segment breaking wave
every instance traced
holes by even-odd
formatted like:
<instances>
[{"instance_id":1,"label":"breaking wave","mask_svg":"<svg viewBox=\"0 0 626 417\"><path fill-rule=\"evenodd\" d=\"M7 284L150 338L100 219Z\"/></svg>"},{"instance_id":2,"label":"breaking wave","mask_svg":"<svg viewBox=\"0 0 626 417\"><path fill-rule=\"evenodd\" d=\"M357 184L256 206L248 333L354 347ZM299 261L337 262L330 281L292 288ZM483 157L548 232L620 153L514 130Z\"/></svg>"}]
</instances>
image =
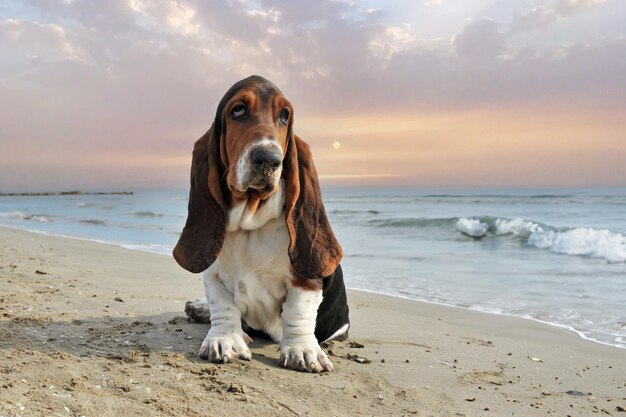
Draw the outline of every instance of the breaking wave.
<instances>
[{"instance_id":1,"label":"breaking wave","mask_svg":"<svg viewBox=\"0 0 626 417\"><path fill-rule=\"evenodd\" d=\"M36 214L32 215L24 213L20 211L14 211L12 212L1 212L0 217L16 220L24 220L40 222L47 223L52 221L50 218L44 215L40 215Z\"/></svg>"},{"instance_id":2,"label":"breaking wave","mask_svg":"<svg viewBox=\"0 0 626 417\"><path fill-rule=\"evenodd\" d=\"M480 239L488 236L501 237L507 236L516 239L529 246L547 250L553 253L598 258L611 262L626 262L626 238L623 234L606 230L580 227L576 228L559 228L537 222L516 218L501 218L490 216L476 216L478 217L424 218L400 218L372 219L368 221L369 225L377 228L420 229L456 230L467 236Z\"/></svg>"},{"instance_id":3,"label":"breaking wave","mask_svg":"<svg viewBox=\"0 0 626 417\"><path fill-rule=\"evenodd\" d=\"M479 221L479 220L474 219L460 218L456 224L457 229L463 233L471 237L477 237L477 238L485 236L488 230L488 225Z\"/></svg>"},{"instance_id":4,"label":"breaking wave","mask_svg":"<svg viewBox=\"0 0 626 417\"><path fill-rule=\"evenodd\" d=\"M457 228L460 232L473 237L484 237L488 232L497 236L509 235L525 241L528 245L560 254L584 256L604 259L609 262L626 262L626 237L622 234L603 229L583 228L558 228L518 218L511 219L487 217L477 218L460 218L457 223Z\"/></svg>"},{"instance_id":5,"label":"breaking wave","mask_svg":"<svg viewBox=\"0 0 626 417\"><path fill-rule=\"evenodd\" d=\"M588 228L576 228L574 229L561 232L539 230L531 234L528 240L528 244L557 253L572 255L579 255L605 259L610 262L626 262L626 239L622 234L612 232L608 230L599 230Z\"/></svg>"}]
</instances>

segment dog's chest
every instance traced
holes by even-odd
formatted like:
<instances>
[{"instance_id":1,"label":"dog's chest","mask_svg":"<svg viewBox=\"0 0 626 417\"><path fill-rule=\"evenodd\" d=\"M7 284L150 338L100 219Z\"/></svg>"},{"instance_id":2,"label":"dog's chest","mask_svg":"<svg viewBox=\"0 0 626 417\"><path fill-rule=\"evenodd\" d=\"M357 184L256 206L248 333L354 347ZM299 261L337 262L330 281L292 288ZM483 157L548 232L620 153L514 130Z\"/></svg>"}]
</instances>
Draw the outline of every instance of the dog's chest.
<instances>
[{"instance_id":1,"label":"dog's chest","mask_svg":"<svg viewBox=\"0 0 626 417\"><path fill-rule=\"evenodd\" d=\"M282 209L277 211L278 217L268 220L260 227L250 230L241 229L233 230L232 223L226 233L223 246L215 265L218 273L227 290L233 294L235 303L249 326L266 332L274 338L279 339L282 333L281 307L292 278L288 253L289 237Z\"/></svg>"}]
</instances>

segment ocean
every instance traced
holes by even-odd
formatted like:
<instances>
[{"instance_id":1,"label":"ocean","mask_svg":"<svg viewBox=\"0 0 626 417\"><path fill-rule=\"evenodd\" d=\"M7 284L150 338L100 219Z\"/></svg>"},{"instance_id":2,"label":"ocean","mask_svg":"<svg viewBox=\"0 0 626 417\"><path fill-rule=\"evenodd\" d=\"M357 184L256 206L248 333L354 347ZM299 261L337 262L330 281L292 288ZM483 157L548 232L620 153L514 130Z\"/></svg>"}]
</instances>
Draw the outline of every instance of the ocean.
<instances>
[{"instance_id":1,"label":"ocean","mask_svg":"<svg viewBox=\"0 0 626 417\"><path fill-rule=\"evenodd\" d=\"M346 284L349 288L536 320L569 329L590 340L626 349L626 188L538 190L526 189L383 189L332 187L322 189L329 219L345 253L342 263ZM0 197L0 225L43 233L111 243L132 249L153 252L169 256L185 221L187 204L187 189L171 190L139 190L130 195L84 195Z\"/></svg>"}]
</instances>

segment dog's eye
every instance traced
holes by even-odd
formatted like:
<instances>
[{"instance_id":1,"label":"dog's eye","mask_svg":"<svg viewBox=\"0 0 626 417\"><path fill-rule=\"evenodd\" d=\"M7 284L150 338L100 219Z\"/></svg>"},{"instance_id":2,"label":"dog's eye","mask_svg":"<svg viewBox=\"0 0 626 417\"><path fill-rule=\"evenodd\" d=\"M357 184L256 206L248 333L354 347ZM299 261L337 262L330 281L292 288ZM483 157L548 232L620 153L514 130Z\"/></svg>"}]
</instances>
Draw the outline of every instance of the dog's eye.
<instances>
[{"instance_id":1,"label":"dog's eye","mask_svg":"<svg viewBox=\"0 0 626 417\"><path fill-rule=\"evenodd\" d=\"M238 104L234 106L231 111L231 117L234 118L238 118L246 114L246 107L242 104Z\"/></svg>"},{"instance_id":2,"label":"dog's eye","mask_svg":"<svg viewBox=\"0 0 626 417\"><path fill-rule=\"evenodd\" d=\"M285 108L286 109L282 109L279 114L279 122L284 125L288 124L289 118L289 110Z\"/></svg>"}]
</instances>

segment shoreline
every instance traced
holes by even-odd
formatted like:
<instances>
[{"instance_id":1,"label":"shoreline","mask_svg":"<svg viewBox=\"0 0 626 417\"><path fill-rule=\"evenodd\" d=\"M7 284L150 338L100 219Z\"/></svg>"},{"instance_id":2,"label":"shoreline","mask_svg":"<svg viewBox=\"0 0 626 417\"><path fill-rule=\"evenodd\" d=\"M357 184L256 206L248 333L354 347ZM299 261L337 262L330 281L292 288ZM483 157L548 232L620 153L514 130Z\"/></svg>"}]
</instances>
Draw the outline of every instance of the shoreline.
<instances>
[{"instance_id":1,"label":"shoreline","mask_svg":"<svg viewBox=\"0 0 626 417\"><path fill-rule=\"evenodd\" d=\"M596 412L610 414L624 405L625 350L583 340L571 332L528 320L352 290L348 291L352 325L348 341L332 343L326 348L337 370L327 374L304 374L277 367L276 343L254 338L252 361L213 365L196 356L208 326L188 322L183 313L185 300L202 295L202 278L181 270L170 257L77 239L69 239L0 227L0 402L0 415L60 415L113 416L123 413L140 416L205 415L215 409L230 415L327 415L330 408L335 415L462 415L466 416L507 415L544 416L548 414L586 416Z\"/></svg>"},{"instance_id":2,"label":"shoreline","mask_svg":"<svg viewBox=\"0 0 626 417\"><path fill-rule=\"evenodd\" d=\"M400 299L413 302L422 303L463 310L471 311L498 317L505 317L526 320L566 332L574 334L584 341L598 344L620 350L626 350L626 346L621 346L597 340L587 336L580 331L570 326L562 324L550 322L535 318L529 315L518 315L492 311L483 310L476 308L460 306L452 304L409 297L381 292L377 292L361 288L348 288L349 290L381 296Z\"/></svg>"},{"instance_id":3,"label":"shoreline","mask_svg":"<svg viewBox=\"0 0 626 417\"><path fill-rule=\"evenodd\" d=\"M418 298L413 298L401 295L375 291L363 288L359 288L346 286L347 289L356 291L406 300L416 302L442 306L478 312L495 316L499 316L515 318L527 320L545 325L561 330L573 333L582 340L622 350L626 350L626 345L623 346L595 339L586 335L581 331L569 325L542 320L528 315L519 315L501 312L483 310L479 308L466 307L448 303ZM96 243L134 251L156 255L165 256L172 258L171 254L162 253L134 247L130 244L116 243L102 240L50 233L42 231L30 229L14 227L5 225L0 225L0 229L3 228L54 237Z\"/></svg>"}]
</instances>

